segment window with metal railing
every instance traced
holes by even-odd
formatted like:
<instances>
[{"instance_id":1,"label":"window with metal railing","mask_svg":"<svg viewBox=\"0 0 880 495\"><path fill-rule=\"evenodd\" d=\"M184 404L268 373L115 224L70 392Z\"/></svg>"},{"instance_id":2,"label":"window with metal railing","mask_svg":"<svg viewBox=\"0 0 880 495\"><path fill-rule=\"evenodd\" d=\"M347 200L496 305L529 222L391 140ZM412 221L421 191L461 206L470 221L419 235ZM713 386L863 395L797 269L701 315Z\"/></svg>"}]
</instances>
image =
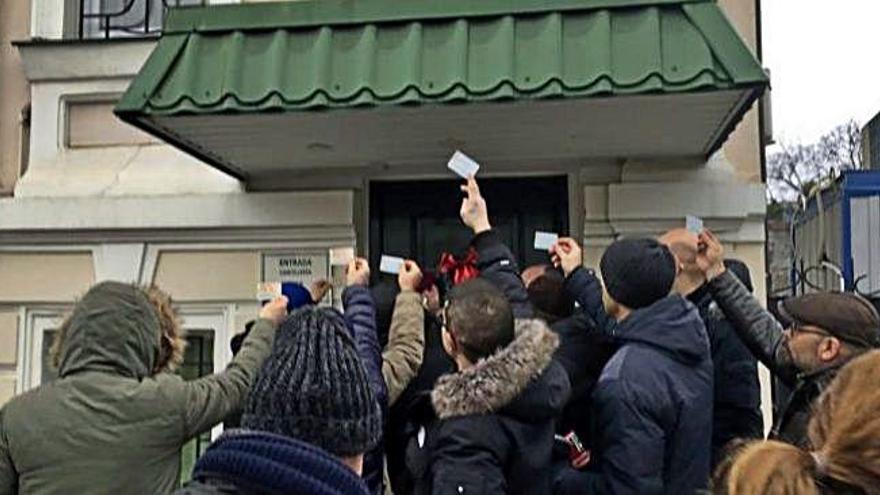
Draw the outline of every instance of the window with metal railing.
<instances>
[{"instance_id":1,"label":"window with metal railing","mask_svg":"<svg viewBox=\"0 0 880 495\"><path fill-rule=\"evenodd\" d=\"M79 39L111 39L158 36L161 32L164 17L168 9L174 7L206 5L207 0L79 0Z\"/></svg>"}]
</instances>

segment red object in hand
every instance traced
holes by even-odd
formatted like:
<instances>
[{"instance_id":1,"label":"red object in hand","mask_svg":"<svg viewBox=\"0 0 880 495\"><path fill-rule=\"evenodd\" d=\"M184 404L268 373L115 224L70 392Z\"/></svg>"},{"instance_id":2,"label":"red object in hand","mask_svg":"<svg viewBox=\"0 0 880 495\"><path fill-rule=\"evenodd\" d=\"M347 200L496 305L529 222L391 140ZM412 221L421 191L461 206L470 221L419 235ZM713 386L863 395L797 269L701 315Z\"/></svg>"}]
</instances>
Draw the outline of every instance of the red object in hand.
<instances>
[{"instance_id":1,"label":"red object in hand","mask_svg":"<svg viewBox=\"0 0 880 495\"><path fill-rule=\"evenodd\" d=\"M576 469L582 469L588 465L591 459L591 451L585 449L574 431L572 431L564 437L569 446L569 456L572 467Z\"/></svg>"},{"instance_id":2,"label":"red object in hand","mask_svg":"<svg viewBox=\"0 0 880 495\"><path fill-rule=\"evenodd\" d=\"M478 255L475 249L472 246L461 260L457 259L451 253L445 252L441 254L438 271L440 274L449 276L453 286L478 277L479 271L476 266Z\"/></svg>"}]
</instances>

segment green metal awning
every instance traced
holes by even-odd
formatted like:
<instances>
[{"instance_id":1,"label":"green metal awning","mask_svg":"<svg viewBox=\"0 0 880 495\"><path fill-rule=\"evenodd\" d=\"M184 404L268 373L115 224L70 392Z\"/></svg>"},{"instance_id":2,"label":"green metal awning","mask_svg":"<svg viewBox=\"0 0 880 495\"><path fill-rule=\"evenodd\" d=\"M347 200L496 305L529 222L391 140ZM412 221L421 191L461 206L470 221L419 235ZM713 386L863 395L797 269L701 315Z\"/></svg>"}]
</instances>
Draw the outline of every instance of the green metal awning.
<instances>
[{"instance_id":1,"label":"green metal awning","mask_svg":"<svg viewBox=\"0 0 880 495\"><path fill-rule=\"evenodd\" d=\"M325 166L350 167L380 162L401 165L445 159L452 146L466 148L481 159L564 158L707 155L717 149L768 83L765 73L713 0L314 0L171 10L158 45L116 108L117 116L239 178ZM532 140L530 148L512 143L526 135Z\"/></svg>"}]
</instances>

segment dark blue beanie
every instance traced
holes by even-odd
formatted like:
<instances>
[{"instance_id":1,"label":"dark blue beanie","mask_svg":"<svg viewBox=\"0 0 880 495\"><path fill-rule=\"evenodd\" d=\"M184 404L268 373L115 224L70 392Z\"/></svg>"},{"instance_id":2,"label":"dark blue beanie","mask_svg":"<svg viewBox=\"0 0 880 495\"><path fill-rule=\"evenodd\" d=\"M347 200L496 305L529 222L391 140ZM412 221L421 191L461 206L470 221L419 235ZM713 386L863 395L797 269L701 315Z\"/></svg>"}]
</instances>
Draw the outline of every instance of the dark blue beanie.
<instances>
[{"instance_id":1,"label":"dark blue beanie","mask_svg":"<svg viewBox=\"0 0 880 495\"><path fill-rule=\"evenodd\" d=\"M213 480L221 480L241 488L243 492L304 494L319 495L368 495L366 486L353 470L328 453L316 447L294 439L269 433L243 430L232 430L219 437L199 459L193 470L193 480L197 482L209 482Z\"/></svg>"},{"instance_id":2,"label":"dark blue beanie","mask_svg":"<svg viewBox=\"0 0 880 495\"><path fill-rule=\"evenodd\" d=\"M633 310L649 306L670 294L676 275L676 261L670 250L665 246L653 239L638 238L616 241L607 248L600 262L601 272L606 291L616 302Z\"/></svg>"},{"instance_id":3,"label":"dark blue beanie","mask_svg":"<svg viewBox=\"0 0 880 495\"><path fill-rule=\"evenodd\" d=\"M283 435L315 445L333 454L344 457L367 453L379 443L382 428L380 407L371 388L364 368L342 315L335 309L306 306L293 312L277 329L273 348L254 381L245 404L241 424L244 428Z\"/></svg>"},{"instance_id":4,"label":"dark blue beanie","mask_svg":"<svg viewBox=\"0 0 880 495\"><path fill-rule=\"evenodd\" d=\"M311 294L305 286L299 283L293 282L282 283L282 294L288 298L287 311L291 312L306 305L314 303L311 298Z\"/></svg>"}]
</instances>

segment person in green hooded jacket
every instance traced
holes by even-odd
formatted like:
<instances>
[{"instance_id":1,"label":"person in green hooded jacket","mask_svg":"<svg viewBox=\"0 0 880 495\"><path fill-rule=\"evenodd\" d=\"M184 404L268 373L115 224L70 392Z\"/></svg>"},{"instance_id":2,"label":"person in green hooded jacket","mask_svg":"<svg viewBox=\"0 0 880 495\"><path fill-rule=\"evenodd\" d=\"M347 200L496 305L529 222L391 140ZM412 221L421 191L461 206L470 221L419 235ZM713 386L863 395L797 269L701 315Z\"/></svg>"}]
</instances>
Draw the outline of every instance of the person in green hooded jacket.
<instances>
[{"instance_id":1,"label":"person in green hooded jacket","mask_svg":"<svg viewBox=\"0 0 880 495\"><path fill-rule=\"evenodd\" d=\"M117 282L103 282L88 290L60 330L55 354L59 377L15 398L0 410L0 494L167 494L178 487L182 447L187 441L216 425L228 414L242 407L252 382L271 349L276 327L286 315L286 299L279 298L263 307L258 320L239 353L223 372L186 382L170 371L182 360L183 336L169 297L155 288L145 289Z\"/></svg>"}]
</instances>

